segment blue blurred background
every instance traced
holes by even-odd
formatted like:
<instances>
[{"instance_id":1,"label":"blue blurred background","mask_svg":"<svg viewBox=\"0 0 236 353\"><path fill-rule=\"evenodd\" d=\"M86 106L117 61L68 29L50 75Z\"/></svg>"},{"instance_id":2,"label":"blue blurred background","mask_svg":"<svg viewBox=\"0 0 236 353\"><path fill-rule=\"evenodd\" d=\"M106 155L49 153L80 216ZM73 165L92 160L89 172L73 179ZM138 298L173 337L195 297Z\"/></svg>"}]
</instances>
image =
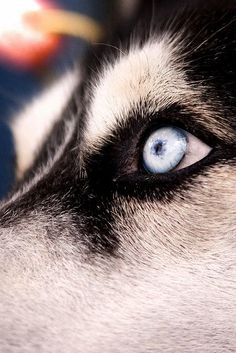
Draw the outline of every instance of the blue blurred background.
<instances>
[{"instance_id":1,"label":"blue blurred background","mask_svg":"<svg viewBox=\"0 0 236 353\"><path fill-rule=\"evenodd\" d=\"M8 124L9 118L15 115L35 94L39 92L51 81L59 75L78 58L82 58L85 54L89 44L79 38L71 37L63 37L60 41L60 46L56 52L51 57L47 58L40 68L24 68L15 66L0 59L0 103L1 107L0 124L0 199L6 195L14 181L15 175L15 166L14 162L15 158L15 153L12 134ZM106 23L109 17L112 5L112 1L98 0L54 0L54 4L59 8L77 12L87 15L95 19L101 23ZM0 5L0 11L5 4Z\"/></svg>"}]
</instances>

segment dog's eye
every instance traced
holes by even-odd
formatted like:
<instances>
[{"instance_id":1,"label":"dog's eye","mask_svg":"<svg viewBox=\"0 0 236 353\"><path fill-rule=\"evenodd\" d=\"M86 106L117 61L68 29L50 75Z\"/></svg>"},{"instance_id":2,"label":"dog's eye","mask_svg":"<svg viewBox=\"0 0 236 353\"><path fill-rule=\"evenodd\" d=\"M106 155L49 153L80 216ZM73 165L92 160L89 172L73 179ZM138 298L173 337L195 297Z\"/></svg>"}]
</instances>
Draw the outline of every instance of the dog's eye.
<instances>
[{"instance_id":1,"label":"dog's eye","mask_svg":"<svg viewBox=\"0 0 236 353\"><path fill-rule=\"evenodd\" d=\"M199 161L205 157L211 152L211 148L199 139L183 129L173 126L166 126L158 129L151 133L144 144L142 160L143 160L143 166L147 172L154 174L161 174L185 168Z\"/></svg>"}]
</instances>

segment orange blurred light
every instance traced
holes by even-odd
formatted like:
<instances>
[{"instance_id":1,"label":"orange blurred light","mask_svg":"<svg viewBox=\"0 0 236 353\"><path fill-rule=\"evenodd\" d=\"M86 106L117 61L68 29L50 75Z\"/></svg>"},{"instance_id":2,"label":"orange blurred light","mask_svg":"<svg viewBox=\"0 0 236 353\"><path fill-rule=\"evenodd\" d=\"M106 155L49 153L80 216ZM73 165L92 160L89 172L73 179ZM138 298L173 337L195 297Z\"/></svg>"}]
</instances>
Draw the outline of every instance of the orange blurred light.
<instances>
[{"instance_id":1,"label":"orange blurred light","mask_svg":"<svg viewBox=\"0 0 236 353\"><path fill-rule=\"evenodd\" d=\"M28 13L39 12L48 7L47 3L34 0L7 0L2 7L0 11L0 56L7 62L14 63L15 65L27 67L32 66L36 66L42 64L51 54L55 52L58 47L59 42L58 37L41 32L29 26L24 19Z\"/></svg>"}]
</instances>

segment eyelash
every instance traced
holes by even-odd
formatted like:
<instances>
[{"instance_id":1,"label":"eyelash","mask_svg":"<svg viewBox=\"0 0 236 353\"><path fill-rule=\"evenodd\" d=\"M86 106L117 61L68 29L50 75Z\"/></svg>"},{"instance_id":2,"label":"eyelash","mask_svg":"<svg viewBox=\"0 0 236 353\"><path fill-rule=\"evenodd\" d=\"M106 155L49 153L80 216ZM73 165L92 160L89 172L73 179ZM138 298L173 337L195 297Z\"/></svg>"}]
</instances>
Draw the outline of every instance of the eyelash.
<instances>
[{"instance_id":1,"label":"eyelash","mask_svg":"<svg viewBox=\"0 0 236 353\"><path fill-rule=\"evenodd\" d=\"M142 148L144 145L147 138L150 134L156 130L168 125L172 125L184 130L190 133L198 138L213 149L218 146L224 143L212 133L208 131L205 127L195 122L194 123L192 118L186 119L187 123L183 123L180 119L172 118L165 119L158 117L152 117L149 124L145 127L143 129L140 136L140 140L138 141L137 148Z\"/></svg>"}]
</instances>

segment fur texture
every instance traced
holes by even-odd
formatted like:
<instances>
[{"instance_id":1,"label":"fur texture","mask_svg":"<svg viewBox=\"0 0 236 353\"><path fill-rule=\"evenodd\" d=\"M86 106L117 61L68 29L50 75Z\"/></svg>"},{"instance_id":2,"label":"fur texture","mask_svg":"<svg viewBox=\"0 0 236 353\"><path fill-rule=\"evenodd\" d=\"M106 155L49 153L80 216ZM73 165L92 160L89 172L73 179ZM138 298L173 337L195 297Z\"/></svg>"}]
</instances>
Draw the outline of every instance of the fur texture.
<instances>
[{"instance_id":1,"label":"fur texture","mask_svg":"<svg viewBox=\"0 0 236 353\"><path fill-rule=\"evenodd\" d=\"M130 42L110 51L101 62L90 65L82 87L74 89L80 78L70 80L68 92L73 92L69 106L64 110L65 98L60 106L64 111L33 161L29 160L24 177L12 195L0 207L0 352L5 353L158 353L225 353L236 351L236 207L236 160L235 23L235 10L215 7L213 3L209 9L185 10L163 18L156 9L155 0L150 12L146 1L147 16L131 37ZM143 140L149 130L164 123L178 125L211 146L213 150L207 158L185 169L164 175L151 175L146 173L139 163ZM38 98L37 106L50 113L47 94ZM27 108L27 116L36 111L34 105ZM33 147L33 152L42 140L41 136ZM50 121L55 121L54 109Z\"/></svg>"}]
</instances>

